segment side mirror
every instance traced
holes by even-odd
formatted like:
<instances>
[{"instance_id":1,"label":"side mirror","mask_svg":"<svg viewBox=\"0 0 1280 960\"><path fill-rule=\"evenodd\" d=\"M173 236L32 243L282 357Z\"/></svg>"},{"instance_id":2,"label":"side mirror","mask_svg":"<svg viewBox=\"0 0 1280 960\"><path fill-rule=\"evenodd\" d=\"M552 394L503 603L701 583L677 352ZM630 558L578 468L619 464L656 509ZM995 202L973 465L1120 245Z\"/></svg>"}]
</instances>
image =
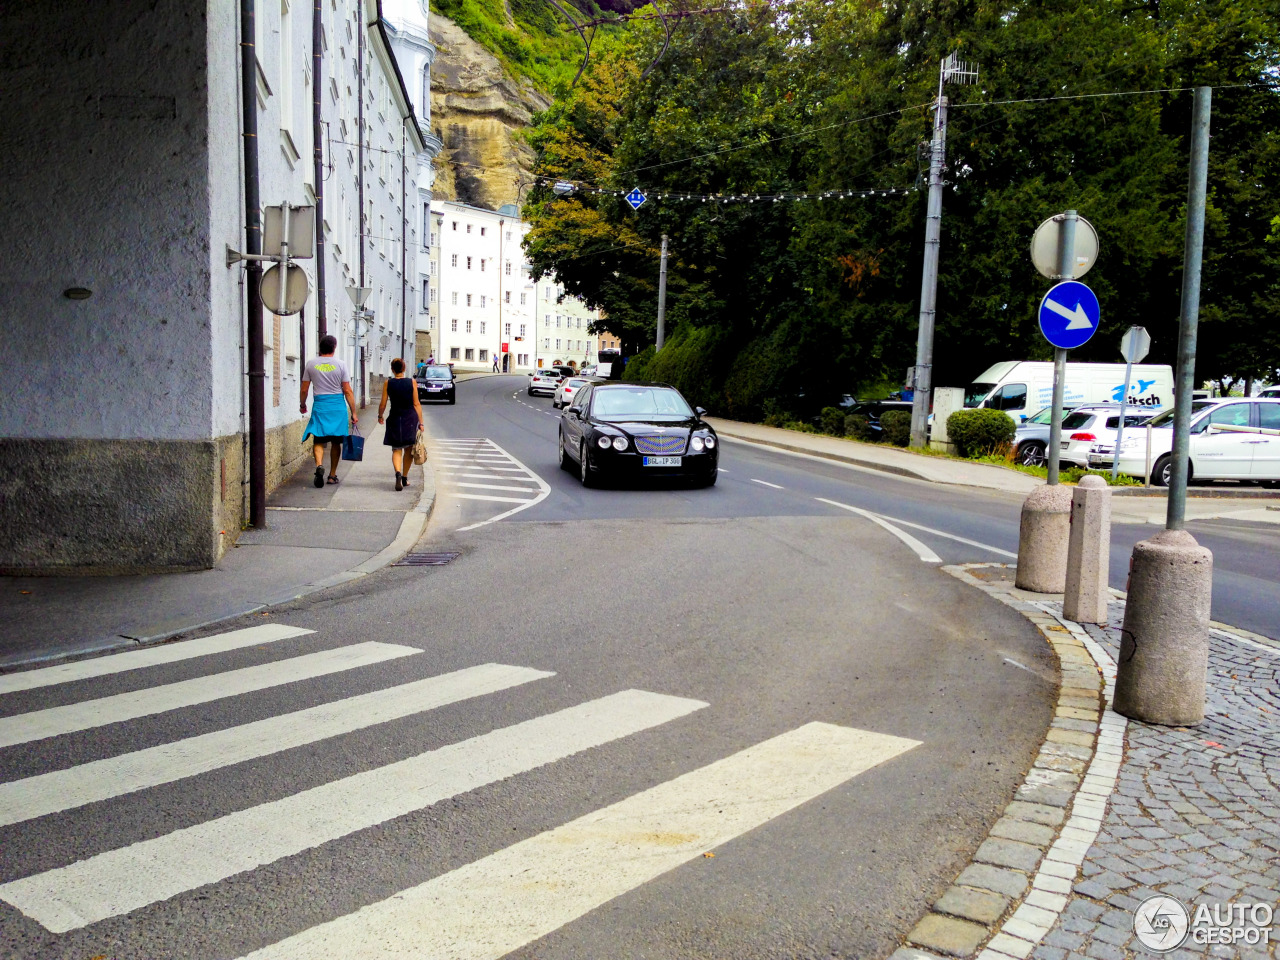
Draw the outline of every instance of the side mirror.
<instances>
[{"instance_id":1,"label":"side mirror","mask_svg":"<svg viewBox=\"0 0 1280 960\"><path fill-rule=\"evenodd\" d=\"M533 377L533 372L528 372L527 375L529 377Z\"/></svg>"},{"instance_id":2,"label":"side mirror","mask_svg":"<svg viewBox=\"0 0 1280 960\"><path fill-rule=\"evenodd\" d=\"M703 417L707 414L707 410L704 407L698 406L695 408L695 412L699 418Z\"/></svg>"}]
</instances>

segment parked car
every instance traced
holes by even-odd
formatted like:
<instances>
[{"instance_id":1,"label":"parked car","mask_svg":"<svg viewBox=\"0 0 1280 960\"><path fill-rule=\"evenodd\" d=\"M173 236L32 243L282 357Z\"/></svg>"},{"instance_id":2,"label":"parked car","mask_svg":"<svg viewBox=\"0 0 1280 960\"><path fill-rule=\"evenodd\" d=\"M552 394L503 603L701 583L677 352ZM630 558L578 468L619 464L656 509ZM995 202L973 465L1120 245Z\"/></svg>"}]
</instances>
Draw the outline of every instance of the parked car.
<instances>
[{"instance_id":1,"label":"parked car","mask_svg":"<svg viewBox=\"0 0 1280 960\"><path fill-rule=\"evenodd\" d=\"M913 406L912 401L892 400L856 400L846 394L839 405L849 414L865 417L873 439L878 439L883 431L880 421L881 416L886 412L893 410L903 411L910 414Z\"/></svg>"},{"instance_id":2,"label":"parked car","mask_svg":"<svg viewBox=\"0 0 1280 960\"><path fill-rule=\"evenodd\" d=\"M598 382L583 386L562 415L558 432L558 462L563 469L577 471L584 486L592 486L605 477L657 477L685 479L699 486L714 486L718 475L718 439L713 428L702 419L706 412L702 407L692 408L676 388L662 383Z\"/></svg>"},{"instance_id":3,"label":"parked car","mask_svg":"<svg viewBox=\"0 0 1280 960\"><path fill-rule=\"evenodd\" d=\"M1263 482L1268 485L1280 484L1280 398L1254 398L1193 400L1189 442L1189 480L1231 479ZM1154 485L1167 486L1172 477L1173 410L1169 410L1149 420L1151 439L1151 480ZM1137 477L1147 476L1147 431L1145 427L1126 435L1120 445L1118 460L1120 472ZM1096 443L1089 456L1089 465L1097 469L1110 469L1116 457L1113 443Z\"/></svg>"},{"instance_id":4,"label":"parked car","mask_svg":"<svg viewBox=\"0 0 1280 960\"><path fill-rule=\"evenodd\" d=\"M1051 425L1052 407L1047 406L1025 420L1015 430L1013 445L1018 463L1031 466L1044 466L1047 461L1046 452L1049 441ZM1063 414L1064 418L1074 407L1070 405L1064 405Z\"/></svg>"},{"instance_id":5,"label":"parked car","mask_svg":"<svg viewBox=\"0 0 1280 960\"><path fill-rule=\"evenodd\" d=\"M452 368L446 365L427 365L424 371L424 376L415 378L417 385L419 400L423 402L432 400L443 401L453 405L456 401L456 382Z\"/></svg>"},{"instance_id":6,"label":"parked car","mask_svg":"<svg viewBox=\"0 0 1280 960\"><path fill-rule=\"evenodd\" d=\"M576 391L588 383L596 382L594 377L574 376L561 380L553 396L553 406L557 409L561 409L568 405Z\"/></svg>"},{"instance_id":7,"label":"parked car","mask_svg":"<svg viewBox=\"0 0 1280 960\"><path fill-rule=\"evenodd\" d=\"M537 393L554 396L555 392L564 376L557 368L547 368L534 371L529 374L530 379L527 391L528 396L533 396Z\"/></svg>"},{"instance_id":8,"label":"parked car","mask_svg":"<svg viewBox=\"0 0 1280 960\"><path fill-rule=\"evenodd\" d=\"M584 364L578 371L578 375L586 377L593 377L597 375L597 364Z\"/></svg>"},{"instance_id":9,"label":"parked car","mask_svg":"<svg viewBox=\"0 0 1280 960\"><path fill-rule=\"evenodd\" d=\"M550 367L549 369L558 370L563 377L577 376L578 372L576 369L568 365L561 365L557 364Z\"/></svg>"},{"instance_id":10,"label":"parked car","mask_svg":"<svg viewBox=\"0 0 1280 960\"><path fill-rule=\"evenodd\" d=\"M1258 398L1273 399L1280 399L1280 386L1273 386L1262 389L1258 394Z\"/></svg>"},{"instance_id":11,"label":"parked car","mask_svg":"<svg viewBox=\"0 0 1280 960\"><path fill-rule=\"evenodd\" d=\"M965 407L983 407L1003 410L1019 424L1028 411L1041 409L1052 402L1054 363L1038 361L1006 361L994 365L982 373L965 392ZM1067 363L1064 390L1064 401L1074 406L1120 401L1124 392L1125 364ZM1140 364L1132 366L1127 403L1137 407L1161 408L1173 402L1173 371L1169 365Z\"/></svg>"},{"instance_id":12,"label":"parked car","mask_svg":"<svg viewBox=\"0 0 1280 960\"><path fill-rule=\"evenodd\" d=\"M1098 443L1114 443L1118 432L1119 404L1098 404L1078 407L1063 418L1059 456L1060 461L1088 469L1091 449ZM1137 409L1126 407L1125 418L1125 430L1142 426L1162 411Z\"/></svg>"}]
</instances>

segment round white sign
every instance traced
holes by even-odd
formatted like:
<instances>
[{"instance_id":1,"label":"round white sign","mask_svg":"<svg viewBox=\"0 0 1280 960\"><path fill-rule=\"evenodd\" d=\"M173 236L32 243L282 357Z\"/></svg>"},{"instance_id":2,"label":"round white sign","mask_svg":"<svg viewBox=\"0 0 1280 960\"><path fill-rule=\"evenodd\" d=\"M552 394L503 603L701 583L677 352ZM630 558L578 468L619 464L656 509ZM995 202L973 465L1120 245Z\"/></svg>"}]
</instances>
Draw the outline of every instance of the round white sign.
<instances>
[{"instance_id":1,"label":"round white sign","mask_svg":"<svg viewBox=\"0 0 1280 960\"><path fill-rule=\"evenodd\" d=\"M1097 233L1091 223L1083 217L1078 217L1075 236L1074 269L1072 275L1064 277L1059 275L1059 241L1060 219L1050 218L1040 224L1033 235L1030 249L1032 261L1038 272L1050 279L1077 279L1086 274L1096 261L1099 250Z\"/></svg>"},{"instance_id":2,"label":"round white sign","mask_svg":"<svg viewBox=\"0 0 1280 960\"><path fill-rule=\"evenodd\" d=\"M1168 952L1180 946L1186 938L1191 918L1183 904L1174 898L1164 895L1157 895L1144 900L1135 910L1133 929L1140 942L1149 949L1158 953Z\"/></svg>"}]
</instances>

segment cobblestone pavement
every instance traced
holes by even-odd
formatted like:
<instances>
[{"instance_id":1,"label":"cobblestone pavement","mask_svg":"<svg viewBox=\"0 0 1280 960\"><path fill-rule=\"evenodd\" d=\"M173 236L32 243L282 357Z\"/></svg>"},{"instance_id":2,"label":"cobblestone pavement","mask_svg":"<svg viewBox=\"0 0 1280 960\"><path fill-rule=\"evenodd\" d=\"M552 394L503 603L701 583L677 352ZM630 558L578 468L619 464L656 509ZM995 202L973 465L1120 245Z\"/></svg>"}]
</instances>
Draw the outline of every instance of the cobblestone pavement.
<instances>
[{"instance_id":1,"label":"cobblestone pavement","mask_svg":"<svg viewBox=\"0 0 1280 960\"><path fill-rule=\"evenodd\" d=\"M1063 671L1059 704L1045 743L1024 784L968 867L912 932L890 960L936 960L939 956L990 960L1189 960L1207 956L1259 960L1276 957L1280 916L1280 643L1227 628L1211 630L1206 719L1194 728L1170 728L1129 721L1109 710L1125 604L1112 601L1105 626L1083 625L1063 619L1061 597L1017 591L1011 565L987 563L944 569L1027 615L1054 648ZM1135 910L1157 894L1175 898L1186 908L1193 923L1185 939L1161 952L1144 945L1135 932ZM1217 943L1199 934L1248 930L1257 942ZM1254 924L1232 923L1225 910L1261 904ZM1195 922L1201 907L1210 911L1210 922Z\"/></svg>"},{"instance_id":2,"label":"cobblestone pavement","mask_svg":"<svg viewBox=\"0 0 1280 960\"><path fill-rule=\"evenodd\" d=\"M1193 912L1200 905L1261 902L1275 907L1280 896L1280 649L1216 630L1211 633L1208 696L1205 722L1194 728L1167 728L1129 721L1125 755L1100 833L1089 851L1060 921L1033 951L1036 960L1112 960L1153 955L1133 935L1133 911L1141 901L1159 892L1177 898ZM1179 960L1199 954L1247 958L1275 957L1276 945L1199 945L1189 938L1179 950L1165 955ZM1113 602L1106 627L1086 625L1085 629L1113 659L1117 654L1124 606Z\"/></svg>"}]
</instances>

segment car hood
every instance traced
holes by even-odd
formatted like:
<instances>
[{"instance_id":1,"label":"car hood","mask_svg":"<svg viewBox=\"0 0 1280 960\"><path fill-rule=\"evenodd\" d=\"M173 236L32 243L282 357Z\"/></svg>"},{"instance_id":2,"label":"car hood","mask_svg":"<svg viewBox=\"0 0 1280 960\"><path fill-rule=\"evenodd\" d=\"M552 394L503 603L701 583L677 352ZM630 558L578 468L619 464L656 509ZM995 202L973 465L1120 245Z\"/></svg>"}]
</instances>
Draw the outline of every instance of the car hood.
<instances>
[{"instance_id":1,"label":"car hood","mask_svg":"<svg viewBox=\"0 0 1280 960\"><path fill-rule=\"evenodd\" d=\"M659 435L663 434L674 435L686 434L697 429L713 432L708 424L696 418L687 418L683 420L655 419L656 420L595 421L598 425L611 427L633 435Z\"/></svg>"}]
</instances>

